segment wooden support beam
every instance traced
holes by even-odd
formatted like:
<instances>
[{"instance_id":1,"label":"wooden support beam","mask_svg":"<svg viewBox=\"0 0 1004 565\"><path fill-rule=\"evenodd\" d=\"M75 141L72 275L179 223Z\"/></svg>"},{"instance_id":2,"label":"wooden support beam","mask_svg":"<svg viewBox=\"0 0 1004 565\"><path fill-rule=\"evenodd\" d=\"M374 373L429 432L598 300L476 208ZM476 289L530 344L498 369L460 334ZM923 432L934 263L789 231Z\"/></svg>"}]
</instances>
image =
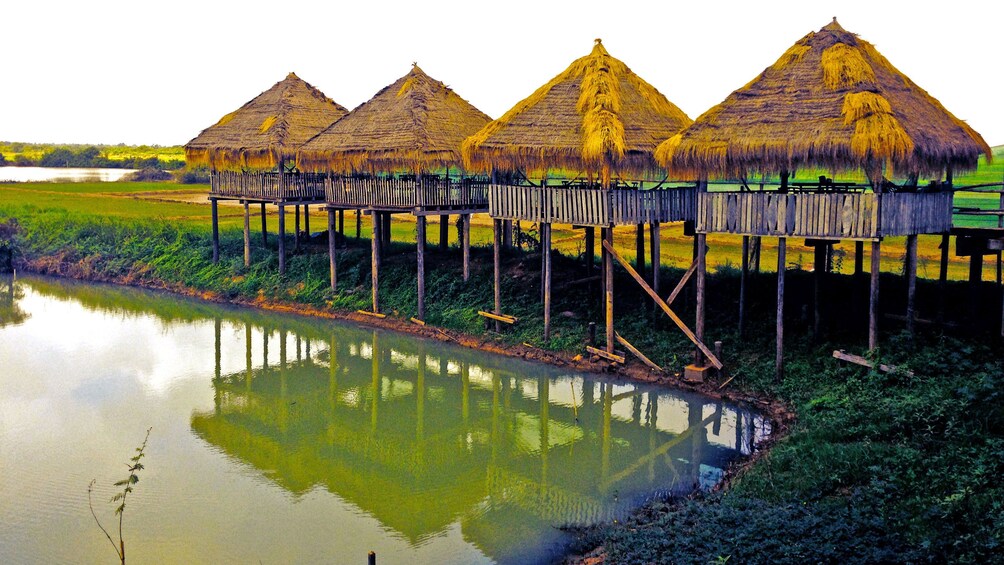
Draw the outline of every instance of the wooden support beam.
<instances>
[{"instance_id":1,"label":"wooden support beam","mask_svg":"<svg viewBox=\"0 0 1004 565\"><path fill-rule=\"evenodd\" d=\"M854 275L857 277L862 275L864 271L863 270L864 241L855 241Z\"/></svg>"},{"instance_id":2,"label":"wooden support beam","mask_svg":"<svg viewBox=\"0 0 1004 565\"><path fill-rule=\"evenodd\" d=\"M447 251L449 243L449 215L440 215L440 222L439 226L440 230L439 243L441 251Z\"/></svg>"},{"instance_id":3,"label":"wooden support beam","mask_svg":"<svg viewBox=\"0 0 1004 565\"><path fill-rule=\"evenodd\" d=\"M250 218L249 203L245 200L243 204L244 208L244 266L249 268L251 259L250 242Z\"/></svg>"},{"instance_id":4,"label":"wooden support beam","mask_svg":"<svg viewBox=\"0 0 1004 565\"><path fill-rule=\"evenodd\" d=\"M604 250L610 255L611 259L616 259L642 288L660 307L673 321L681 330L702 352L706 357L717 369L721 369L723 365L718 359L695 335L669 306L666 302L662 300L640 276L627 261L622 258L614 249L607 239L603 243ZM613 332L611 329L611 337L613 337ZM612 346L608 351L612 352Z\"/></svg>"},{"instance_id":5,"label":"wooden support beam","mask_svg":"<svg viewBox=\"0 0 1004 565\"><path fill-rule=\"evenodd\" d=\"M834 350L832 356L839 360L852 363L869 368L874 368L874 364L864 357L847 353L843 350ZM893 365L879 364L878 369L884 372L893 372L897 371L898 367ZM911 371L906 371L905 374L912 377L915 374Z\"/></svg>"},{"instance_id":6,"label":"wooden support beam","mask_svg":"<svg viewBox=\"0 0 1004 565\"><path fill-rule=\"evenodd\" d=\"M879 292L881 242L877 240L872 242L871 257L870 289L869 302L869 327L868 336L869 350L875 350L878 346L878 326Z\"/></svg>"},{"instance_id":7,"label":"wooden support beam","mask_svg":"<svg viewBox=\"0 0 1004 565\"><path fill-rule=\"evenodd\" d=\"M688 268L669 296L665 301L668 304L672 304L680 293L684 290L689 279L698 268L698 263L695 259Z\"/></svg>"},{"instance_id":8,"label":"wooden support beam","mask_svg":"<svg viewBox=\"0 0 1004 565\"><path fill-rule=\"evenodd\" d=\"M219 252L220 248L219 233L218 199L212 198L211 200L212 234L212 260L215 265L219 262Z\"/></svg>"},{"instance_id":9,"label":"wooden support beam","mask_svg":"<svg viewBox=\"0 0 1004 565\"><path fill-rule=\"evenodd\" d=\"M344 238L345 234L344 229L344 223L345 209L338 209L338 233Z\"/></svg>"},{"instance_id":10,"label":"wooden support beam","mask_svg":"<svg viewBox=\"0 0 1004 565\"><path fill-rule=\"evenodd\" d=\"M294 252L299 252L300 248L301 217L300 216L300 204L294 204L295 213L294 224Z\"/></svg>"},{"instance_id":11,"label":"wooden support beam","mask_svg":"<svg viewBox=\"0 0 1004 565\"><path fill-rule=\"evenodd\" d=\"M646 271L645 268L645 257L644 224L636 224L636 269L640 275L644 276Z\"/></svg>"},{"instance_id":12,"label":"wooden support beam","mask_svg":"<svg viewBox=\"0 0 1004 565\"><path fill-rule=\"evenodd\" d=\"M493 262L494 312L497 316L501 314L501 293L500 289L501 277L501 248L502 242L501 231L502 221L498 219L493 219ZM497 332L501 333L501 327L500 322L496 321L495 328Z\"/></svg>"},{"instance_id":13,"label":"wooden support beam","mask_svg":"<svg viewBox=\"0 0 1004 565\"><path fill-rule=\"evenodd\" d=\"M776 346L775 369L775 381L779 384L783 379L784 374L783 353L784 331L784 294L786 263L786 238L778 238L777 290L776 323Z\"/></svg>"},{"instance_id":14,"label":"wooden support beam","mask_svg":"<svg viewBox=\"0 0 1004 565\"><path fill-rule=\"evenodd\" d=\"M544 338L545 342L550 341L551 295L551 277L552 273L551 260L551 223L544 223L541 225L542 231L543 259L544 263L543 303L544 311Z\"/></svg>"},{"instance_id":15,"label":"wooden support beam","mask_svg":"<svg viewBox=\"0 0 1004 565\"><path fill-rule=\"evenodd\" d=\"M483 311L478 311L478 314L483 317L488 318L493 320L511 325L517 322L518 318L509 315L501 314L497 314L489 312Z\"/></svg>"},{"instance_id":16,"label":"wooden support beam","mask_svg":"<svg viewBox=\"0 0 1004 565\"><path fill-rule=\"evenodd\" d=\"M332 209L328 209L328 244L329 258L330 280L330 289L335 293L337 286L336 242L335 217L336 212Z\"/></svg>"},{"instance_id":17,"label":"wooden support beam","mask_svg":"<svg viewBox=\"0 0 1004 565\"><path fill-rule=\"evenodd\" d=\"M262 202L260 205L261 221L262 239L262 243L263 247L267 247L267 218L266 203Z\"/></svg>"},{"instance_id":18,"label":"wooden support beam","mask_svg":"<svg viewBox=\"0 0 1004 565\"><path fill-rule=\"evenodd\" d=\"M365 310L357 310L356 313L368 316L382 319L386 318L386 314L384 314L377 312L373 312Z\"/></svg>"},{"instance_id":19,"label":"wooden support beam","mask_svg":"<svg viewBox=\"0 0 1004 565\"><path fill-rule=\"evenodd\" d=\"M706 234L699 233L695 235L698 247L696 260L697 259L696 306L695 335L698 342L703 343L704 339L705 317L706 283ZM699 354L695 356L695 365L704 366L702 356Z\"/></svg>"},{"instance_id":20,"label":"wooden support beam","mask_svg":"<svg viewBox=\"0 0 1004 565\"><path fill-rule=\"evenodd\" d=\"M355 239L358 240L361 238L361 210L356 208L355 213Z\"/></svg>"},{"instance_id":21,"label":"wooden support beam","mask_svg":"<svg viewBox=\"0 0 1004 565\"><path fill-rule=\"evenodd\" d=\"M626 360L625 357L620 355L590 346L586 346L586 351L592 354L616 363L625 364Z\"/></svg>"},{"instance_id":22,"label":"wooden support beam","mask_svg":"<svg viewBox=\"0 0 1004 565\"><path fill-rule=\"evenodd\" d=\"M613 310L614 306L613 289L613 227L608 227L604 229L602 245L606 253L604 256L604 300L606 344L606 351L612 354L614 350ZM627 262L621 261L626 266Z\"/></svg>"},{"instance_id":23,"label":"wooden support beam","mask_svg":"<svg viewBox=\"0 0 1004 565\"><path fill-rule=\"evenodd\" d=\"M371 216L372 226L371 249L371 269L372 291L372 308L374 313L379 313L379 276L380 258L381 222L379 213L374 212Z\"/></svg>"},{"instance_id":24,"label":"wooden support beam","mask_svg":"<svg viewBox=\"0 0 1004 565\"><path fill-rule=\"evenodd\" d=\"M282 204L278 204L278 242L279 270L281 276L286 273L286 259L285 236L285 206Z\"/></svg>"},{"instance_id":25,"label":"wooden support beam","mask_svg":"<svg viewBox=\"0 0 1004 565\"><path fill-rule=\"evenodd\" d=\"M418 216L416 220L417 276L417 318L424 321L425 317L425 252L426 230L426 220L425 216Z\"/></svg>"},{"instance_id":26,"label":"wooden support beam","mask_svg":"<svg viewBox=\"0 0 1004 565\"><path fill-rule=\"evenodd\" d=\"M660 223L656 221L650 223L650 244L652 272L652 288L658 294L660 293L661 265L661 246Z\"/></svg>"},{"instance_id":27,"label":"wooden support beam","mask_svg":"<svg viewBox=\"0 0 1004 565\"><path fill-rule=\"evenodd\" d=\"M938 311L937 318L939 322L943 322L945 315L945 300L947 281L948 268L950 244L950 233L944 233L941 237L940 252L939 280L938 287Z\"/></svg>"},{"instance_id":28,"label":"wooden support beam","mask_svg":"<svg viewBox=\"0 0 1004 565\"><path fill-rule=\"evenodd\" d=\"M462 239L461 243L462 247L463 269L463 279L466 283L470 277L470 227L471 217L468 213L461 216L462 226Z\"/></svg>"},{"instance_id":29,"label":"wooden support beam","mask_svg":"<svg viewBox=\"0 0 1004 565\"><path fill-rule=\"evenodd\" d=\"M309 208L309 204L304 204L303 208L304 212L304 230L309 242L309 237L311 232L310 229L310 221Z\"/></svg>"},{"instance_id":30,"label":"wooden support beam","mask_svg":"<svg viewBox=\"0 0 1004 565\"><path fill-rule=\"evenodd\" d=\"M813 339L817 344L822 340L823 317L823 298L825 294L826 251L829 245L824 244L818 244L813 247L814 259L813 286Z\"/></svg>"},{"instance_id":31,"label":"wooden support beam","mask_svg":"<svg viewBox=\"0 0 1004 565\"><path fill-rule=\"evenodd\" d=\"M585 237L585 246L584 255L586 270L586 276L588 277L592 275L595 257L595 228L591 226L584 227Z\"/></svg>"},{"instance_id":32,"label":"wooden support beam","mask_svg":"<svg viewBox=\"0 0 1004 565\"><path fill-rule=\"evenodd\" d=\"M615 332L615 337L617 341L646 365L653 369L662 372L663 370L661 367L653 362L639 350L630 343L618 333Z\"/></svg>"},{"instance_id":33,"label":"wooden support beam","mask_svg":"<svg viewBox=\"0 0 1004 565\"><path fill-rule=\"evenodd\" d=\"M740 290L738 321L738 334L741 339L744 335L746 306L747 285L749 270L749 236L742 236L742 254L741 267Z\"/></svg>"},{"instance_id":34,"label":"wooden support beam","mask_svg":"<svg viewBox=\"0 0 1004 565\"><path fill-rule=\"evenodd\" d=\"M906 328L911 337L915 335L915 316L917 261L917 254L918 236L915 234L906 236L906 246L905 273L907 280Z\"/></svg>"}]
</instances>

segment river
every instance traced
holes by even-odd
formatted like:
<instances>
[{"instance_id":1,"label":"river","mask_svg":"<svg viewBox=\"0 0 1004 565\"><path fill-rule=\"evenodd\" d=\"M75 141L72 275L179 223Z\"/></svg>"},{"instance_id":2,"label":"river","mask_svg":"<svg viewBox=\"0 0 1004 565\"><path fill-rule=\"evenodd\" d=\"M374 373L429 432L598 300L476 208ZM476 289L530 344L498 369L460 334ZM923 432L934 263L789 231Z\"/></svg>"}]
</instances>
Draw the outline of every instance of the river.
<instances>
[{"instance_id":1,"label":"river","mask_svg":"<svg viewBox=\"0 0 1004 565\"><path fill-rule=\"evenodd\" d=\"M730 460L746 453L770 432L768 423L755 412L693 394L607 379L345 323L222 306L148 291L43 278L0 278L0 563L110 562L117 557L88 511L87 485L96 478L95 510L115 537L117 527L109 501L146 429L152 427L141 477L126 505L124 536L129 563L262 563L321 562L362 563L375 550L380 564L541 563L564 553L568 539L557 526L618 518L649 498L714 486Z\"/></svg>"},{"instance_id":2,"label":"river","mask_svg":"<svg viewBox=\"0 0 1004 565\"><path fill-rule=\"evenodd\" d=\"M0 183L7 182L111 182L118 181L126 175L135 171L135 169L97 168L65 168L43 167L24 167L6 166L0 168Z\"/></svg>"}]
</instances>

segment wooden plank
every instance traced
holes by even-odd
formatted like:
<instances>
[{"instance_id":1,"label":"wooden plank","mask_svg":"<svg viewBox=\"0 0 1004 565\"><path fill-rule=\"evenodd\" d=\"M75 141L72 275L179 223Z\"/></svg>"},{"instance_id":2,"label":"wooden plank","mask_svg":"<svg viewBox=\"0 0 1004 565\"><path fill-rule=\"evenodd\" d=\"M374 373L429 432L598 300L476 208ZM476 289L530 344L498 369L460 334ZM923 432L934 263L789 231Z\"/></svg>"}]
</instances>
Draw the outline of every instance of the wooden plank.
<instances>
[{"instance_id":1,"label":"wooden plank","mask_svg":"<svg viewBox=\"0 0 1004 565\"><path fill-rule=\"evenodd\" d=\"M874 364L862 356L846 353L845 350L834 350L832 356L839 360L852 363L869 368L874 368ZM884 372L894 372L898 370L898 366L883 364L879 364L878 369ZM911 377L915 374L911 371L905 371L906 375Z\"/></svg>"},{"instance_id":2,"label":"wooden plank","mask_svg":"<svg viewBox=\"0 0 1004 565\"><path fill-rule=\"evenodd\" d=\"M723 365L714 355L694 334L676 314L651 288L640 276L627 261L616 252L611 244L606 239L602 242L604 248L612 259L616 259L645 291L673 321L694 344L698 347L717 369L721 369Z\"/></svg>"},{"instance_id":3,"label":"wooden plank","mask_svg":"<svg viewBox=\"0 0 1004 565\"><path fill-rule=\"evenodd\" d=\"M617 355L613 353L608 353L607 351L590 346L586 346L586 351L592 354L611 361L622 364L625 364L626 360L624 356Z\"/></svg>"},{"instance_id":4,"label":"wooden plank","mask_svg":"<svg viewBox=\"0 0 1004 565\"><path fill-rule=\"evenodd\" d=\"M427 323L422 320L418 319L414 317L411 317L410 320L413 323L420 326L425 326L426 324Z\"/></svg>"},{"instance_id":5,"label":"wooden plank","mask_svg":"<svg viewBox=\"0 0 1004 565\"><path fill-rule=\"evenodd\" d=\"M364 310L357 310L356 313L361 314L368 316L382 319L386 318L386 314Z\"/></svg>"},{"instance_id":6,"label":"wooden plank","mask_svg":"<svg viewBox=\"0 0 1004 565\"><path fill-rule=\"evenodd\" d=\"M518 318L509 315L501 314L496 314L489 312L482 311L478 311L479 315L487 318L508 324L513 324L518 321Z\"/></svg>"},{"instance_id":7,"label":"wooden plank","mask_svg":"<svg viewBox=\"0 0 1004 565\"><path fill-rule=\"evenodd\" d=\"M649 367L661 372L664 370L661 367L653 362L642 353L618 333L615 331L615 337L619 343Z\"/></svg>"}]
</instances>

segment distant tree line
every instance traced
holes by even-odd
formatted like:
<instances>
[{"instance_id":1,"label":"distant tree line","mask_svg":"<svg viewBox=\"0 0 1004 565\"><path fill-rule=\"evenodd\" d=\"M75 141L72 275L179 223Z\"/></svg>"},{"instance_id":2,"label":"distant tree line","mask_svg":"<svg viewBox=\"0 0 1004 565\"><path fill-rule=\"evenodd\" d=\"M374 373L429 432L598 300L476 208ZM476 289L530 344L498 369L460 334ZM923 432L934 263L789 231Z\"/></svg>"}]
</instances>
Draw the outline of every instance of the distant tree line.
<instances>
[{"instance_id":1,"label":"distant tree line","mask_svg":"<svg viewBox=\"0 0 1004 565\"><path fill-rule=\"evenodd\" d=\"M18 166L35 166L46 167L115 168L142 169L149 168L165 170L175 170L183 168L185 164L184 160L177 159L167 160L162 160L157 157L130 157L111 159L96 146L88 146L76 150L67 148L54 148L47 150L36 160L21 154L16 155L13 162L7 162L0 153L0 163Z\"/></svg>"}]
</instances>

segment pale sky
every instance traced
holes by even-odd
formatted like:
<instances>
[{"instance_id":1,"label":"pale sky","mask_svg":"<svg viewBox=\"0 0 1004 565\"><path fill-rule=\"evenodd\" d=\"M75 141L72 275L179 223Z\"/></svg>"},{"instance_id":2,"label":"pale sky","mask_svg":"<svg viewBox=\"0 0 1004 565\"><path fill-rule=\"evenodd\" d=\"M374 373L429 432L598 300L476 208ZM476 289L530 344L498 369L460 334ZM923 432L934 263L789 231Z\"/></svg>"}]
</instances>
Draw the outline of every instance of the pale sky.
<instances>
[{"instance_id":1,"label":"pale sky","mask_svg":"<svg viewBox=\"0 0 1004 565\"><path fill-rule=\"evenodd\" d=\"M327 2L297 0L245 1L34 0L5 2L0 11L0 35L5 52L0 65L0 141L179 145L293 72L351 110L408 71L413 61L494 119L591 49L594 38L601 37L607 49L694 118L758 75L798 39L837 18L843 27L875 45L894 65L995 145L1004 144L1004 67L1003 63L1004 0L949 1L829 0L773 1L697 0L678 2L512 0L488 2L443 0Z\"/></svg>"}]
</instances>

